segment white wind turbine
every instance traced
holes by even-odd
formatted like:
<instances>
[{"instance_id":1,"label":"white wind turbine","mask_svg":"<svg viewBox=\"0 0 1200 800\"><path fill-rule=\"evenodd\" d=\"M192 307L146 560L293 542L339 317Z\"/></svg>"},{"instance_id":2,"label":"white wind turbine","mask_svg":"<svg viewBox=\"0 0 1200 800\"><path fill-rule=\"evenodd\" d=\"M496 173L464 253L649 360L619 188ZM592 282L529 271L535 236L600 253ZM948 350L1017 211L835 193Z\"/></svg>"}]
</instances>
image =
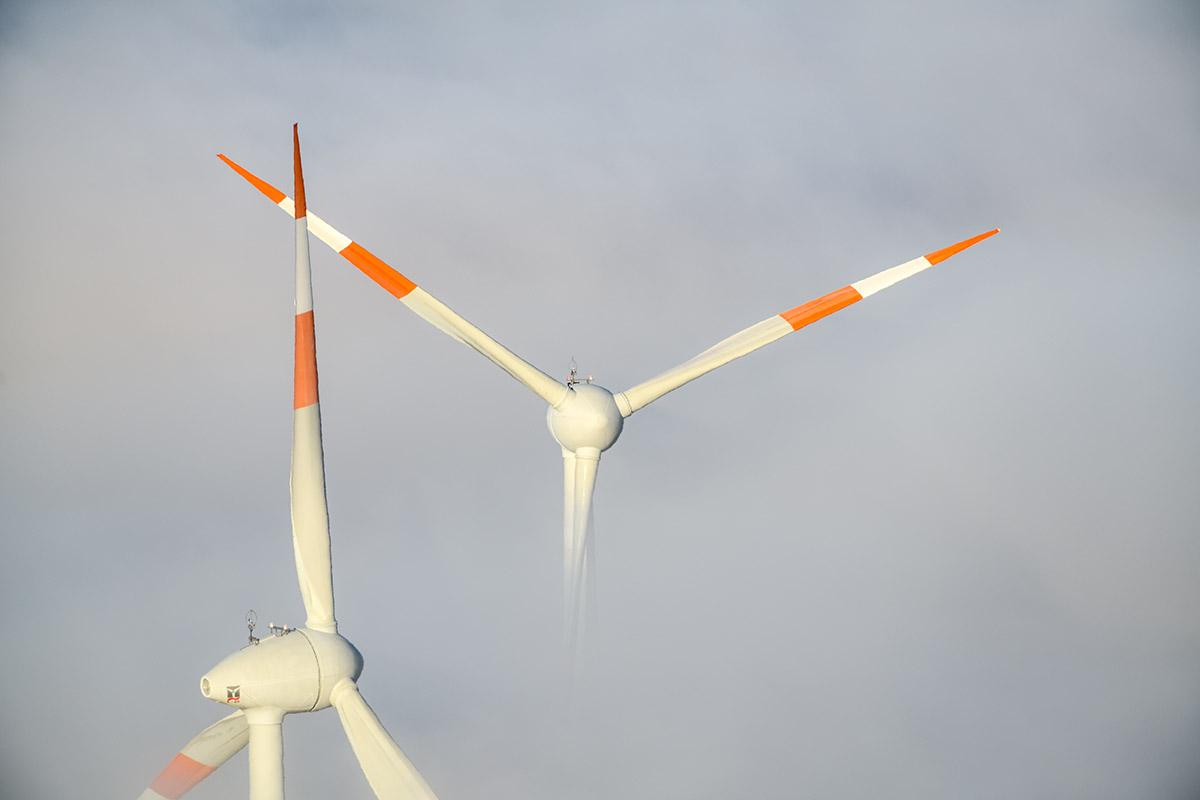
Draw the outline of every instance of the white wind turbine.
<instances>
[{"instance_id":1,"label":"white wind turbine","mask_svg":"<svg viewBox=\"0 0 1200 800\"><path fill-rule=\"evenodd\" d=\"M999 232L997 228L911 260L759 322L723 340L690 359L622 392L614 393L587 380L578 381L574 368L564 384L519 357L353 240L310 212L309 225L313 234L425 320L458 341L479 352L539 396L548 405L547 422L551 433L562 449L564 472L564 592L567 638L572 647L578 646L589 579L592 544L589 537L592 498L600 457L620 436L625 418L669 392L709 372L941 262L955 254ZM217 156L290 216L293 200L221 153Z\"/></svg>"},{"instance_id":2,"label":"white wind turbine","mask_svg":"<svg viewBox=\"0 0 1200 800\"><path fill-rule=\"evenodd\" d=\"M206 698L239 709L204 730L180 751L141 796L141 800L175 800L187 792L249 743L250 800L278 800L284 797L282 719L287 714L335 708L363 772L377 797L399 800L436 800L434 793L392 739L359 692L356 682L364 663L358 650L336 631L320 418L307 225L298 136L294 127L296 292L293 443L291 473L291 512L297 576L307 616L304 628L272 627L273 635L260 641L251 636L250 644L215 665L201 680L201 692Z\"/></svg>"}]
</instances>

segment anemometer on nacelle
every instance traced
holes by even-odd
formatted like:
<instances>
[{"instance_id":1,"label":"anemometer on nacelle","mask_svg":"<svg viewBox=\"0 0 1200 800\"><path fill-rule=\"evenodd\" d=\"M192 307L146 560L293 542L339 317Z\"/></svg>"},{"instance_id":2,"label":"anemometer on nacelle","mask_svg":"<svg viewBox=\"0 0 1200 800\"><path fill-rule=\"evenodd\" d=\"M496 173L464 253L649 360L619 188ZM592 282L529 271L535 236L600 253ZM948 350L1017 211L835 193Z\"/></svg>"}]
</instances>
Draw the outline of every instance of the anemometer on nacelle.
<instances>
[{"instance_id":1,"label":"anemometer on nacelle","mask_svg":"<svg viewBox=\"0 0 1200 800\"><path fill-rule=\"evenodd\" d=\"M248 640L250 645L258 645L261 640L253 634L256 626L257 618L256 612L251 608L246 614L245 619L249 633ZM278 625L272 622L268 622L268 627L273 637L285 636L295 631L296 629L286 624L282 625Z\"/></svg>"},{"instance_id":2,"label":"anemometer on nacelle","mask_svg":"<svg viewBox=\"0 0 1200 800\"><path fill-rule=\"evenodd\" d=\"M575 360L572 356L570 369L565 383L569 387L573 387L582 383L589 385L594 381L593 375L589 374L581 380L578 376L577 364Z\"/></svg>"}]
</instances>

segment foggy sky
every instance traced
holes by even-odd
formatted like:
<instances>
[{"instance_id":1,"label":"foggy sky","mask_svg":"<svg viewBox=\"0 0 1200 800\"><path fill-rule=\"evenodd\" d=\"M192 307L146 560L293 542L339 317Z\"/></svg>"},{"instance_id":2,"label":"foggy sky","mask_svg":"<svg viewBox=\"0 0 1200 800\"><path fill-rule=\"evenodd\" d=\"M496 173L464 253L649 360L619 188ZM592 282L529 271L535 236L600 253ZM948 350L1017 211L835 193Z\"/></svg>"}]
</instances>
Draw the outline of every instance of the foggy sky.
<instances>
[{"instance_id":1,"label":"foggy sky","mask_svg":"<svg viewBox=\"0 0 1200 800\"><path fill-rule=\"evenodd\" d=\"M0 547L0 590L5 610L0 788L6 798L135 797L186 740L223 713L198 693L199 675L245 641L242 617L301 624L288 517L293 258L291 225L213 156L221 150L277 185L290 185L290 123L301 122L309 206L546 372L564 375L572 357L603 386L620 391L773 313L998 224L1004 233L926 273L693 383L633 416L601 465L597 506L599 616L573 697L567 699L560 648L561 465L539 400L485 361L428 326L324 247L312 248L338 621L365 656L362 693L441 798L1194 798L1200 790L1200 453L1196 235L1200 209L1200 15L1189 2L802 4L791 3L421 4L214 3L7 3L0 7ZM289 798L371 796L332 711L285 722ZM244 752L194 792L196 799L245 796Z\"/></svg>"}]
</instances>

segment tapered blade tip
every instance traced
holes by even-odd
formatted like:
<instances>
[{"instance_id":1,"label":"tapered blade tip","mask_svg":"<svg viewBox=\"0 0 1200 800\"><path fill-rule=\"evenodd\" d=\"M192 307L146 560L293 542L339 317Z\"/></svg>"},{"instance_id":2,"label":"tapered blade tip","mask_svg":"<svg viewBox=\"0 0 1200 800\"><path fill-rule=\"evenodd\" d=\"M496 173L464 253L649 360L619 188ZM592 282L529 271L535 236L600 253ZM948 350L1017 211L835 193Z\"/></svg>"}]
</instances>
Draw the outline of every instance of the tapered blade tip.
<instances>
[{"instance_id":1,"label":"tapered blade tip","mask_svg":"<svg viewBox=\"0 0 1200 800\"><path fill-rule=\"evenodd\" d=\"M303 177L298 132L298 123L293 123L293 132L294 172L294 201L295 205L294 212L295 219L299 220L306 216L306 200Z\"/></svg>"},{"instance_id":2,"label":"tapered blade tip","mask_svg":"<svg viewBox=\"0 0 1200 800\"><path fill-rule=\"evenodd\" d=\"M931 264L937 264L970 247L1000 232L998 227L988 231L977 235L936 251L926 254L925 257Z\"/></svg>"},{"instance_id":3,"label":"tapered blade tip","mask_svg":"<svg viewBox=\"0 0 1200 800\"><path fill-rule=\"evenodd\" d=\"M217 157L246 180L274 203L278 204L287 196L270 184L255 175L222 153L218 153Z\"/></svg>"}]
</instances>

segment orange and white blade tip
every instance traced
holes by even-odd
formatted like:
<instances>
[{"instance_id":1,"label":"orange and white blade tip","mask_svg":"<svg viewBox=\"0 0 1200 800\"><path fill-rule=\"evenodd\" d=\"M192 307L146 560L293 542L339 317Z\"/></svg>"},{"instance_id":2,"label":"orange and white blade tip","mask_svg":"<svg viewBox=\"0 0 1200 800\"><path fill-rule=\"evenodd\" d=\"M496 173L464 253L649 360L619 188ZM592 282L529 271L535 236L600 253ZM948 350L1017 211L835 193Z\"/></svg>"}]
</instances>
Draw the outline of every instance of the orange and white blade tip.
<instances>
[{"instance_id":1,"label":"orange and white blade tip","mask_svg":"<svg viewBox=\"0 0 1200 800\"><path fill-rule=\"evenodd\" d=\"M927 254L923 257L932 265L935 265L968 248L1000 232L1000 228L997 227L989 231L977 235L936 251Z\"/></svg>"},{"instance_id":2,"label":"orange and white blade tip","mask_svg":"<svg viewBox=\"0 0 1200 800\"><path fill-rule=\"evenodd\" d=\"M334 229L314 214L308 218L309 229L320 239L349 261L370 278L398 299L402 299L418 287L415 283L369 251ZM293 213L291 201L284 193L247 170L223 154L217 154L222 161L256 188L276 205L289 214ZM296 217L303 213L298 209L305 207L296 203Z\"/></svg>"},{"instance_id":3,"label":"orange and white blade tip","mask_svg":"<svg viewBox=\"0 0 1200 800\"><path fill-rule=\"evenodd\" d=\"M278 204L287 197L284 193L275 187L259 178L223 154L220 153L216 156L251 184L274 203Z\"/></svg>"},{"instance_id":4,"label":"orange and white blade tip","mask_svg":"<svg viewBox=\"0 0 1200 800\"><path fill-rule=\"evenodd\" d=\"M306 205L298 131L298 123L293 124L293 138L294 152L295 218L300 220L306 216Z\"/></svg>"}]
</instances>

